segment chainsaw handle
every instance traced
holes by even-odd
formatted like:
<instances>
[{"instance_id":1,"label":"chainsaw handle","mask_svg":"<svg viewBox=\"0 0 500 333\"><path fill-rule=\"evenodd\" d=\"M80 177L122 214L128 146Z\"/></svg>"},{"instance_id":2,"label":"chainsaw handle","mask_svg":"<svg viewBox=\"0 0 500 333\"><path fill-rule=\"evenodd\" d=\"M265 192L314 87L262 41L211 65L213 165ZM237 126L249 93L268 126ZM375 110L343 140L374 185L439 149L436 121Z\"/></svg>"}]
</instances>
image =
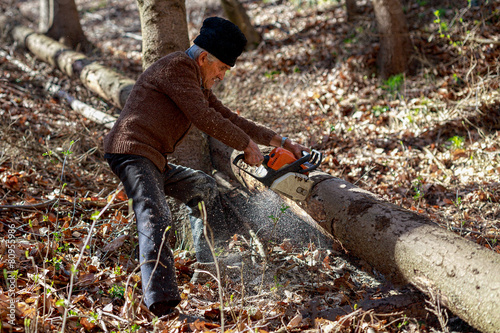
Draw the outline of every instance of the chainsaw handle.
<instances>
[{"instance_id":1,"label":"chainsaw handle","mask_svg":"<svg viewBox=\"0 0 500 333\"><path fill-rule=\"evenodd\" d=\"M270 187L275 179L277 178L277 171L274 170L268 167L267 164L269 160L269 156L268 155L264 156L264 160L262 164L264 167L266 171L266 175L262 177L260 177L246 170L238 165L238 161L239 162L243 160L244 162L244 154L238 154L233 161L233 164L242 171L246 173L259 181L268 187Z\"/></svg>"},{"instance_id":2,"label":"chainsaw handle","mask_svg":"<svg viewBox=\"0 0 500 333\"><path fill-rule=\"evenodd\" d=\"M305 169L299 170L299 173L307 173L314 170L318 168L318 167L321 163L323 158L322 153L316 150L312 150L310 154L306 152L307 156L306 154L302 159L305 157L308 157L307 161L311 166Z\"/></svg>"},{"instance_id":3,"label":"chainsaw handle","mask_svg":"<svg viewBox=\"0 0 500 333\"><path fill-rule=\"evenodd\" d=\"M238 154L233 161L233 164L238 167L238 162L242 160L244 161L244 154ZM263 164L266 166L269 159L269 157L267 154L264 158Z\"/></svg>"},{"instance_id":4,"label":"chainsaw handle","mask_svg":"<svg viewBox=\"0 0 500 333\"><path fill-rule=\"evenodd\" d=\"M244 154L241 154L237 155L233 161L233 164L236 166L238 166L238 162L241 160L244 160Z\"/></svg>"}]
</instances>

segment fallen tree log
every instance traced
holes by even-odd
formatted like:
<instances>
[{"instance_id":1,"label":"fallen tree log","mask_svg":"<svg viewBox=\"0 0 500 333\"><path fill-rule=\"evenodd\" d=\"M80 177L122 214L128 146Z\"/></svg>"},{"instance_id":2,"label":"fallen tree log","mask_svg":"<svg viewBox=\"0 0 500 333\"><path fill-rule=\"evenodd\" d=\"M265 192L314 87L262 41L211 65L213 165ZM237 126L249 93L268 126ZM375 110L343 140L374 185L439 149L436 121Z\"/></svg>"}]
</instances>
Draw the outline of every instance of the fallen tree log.
<instances>
[{"instance_id":1,"label":"fallen tree log","mask_svg":"<svg viewBox=\"0 0 500 333\"><path fill-rule=\"evenodd\" d=\"M82 115L86 118L96 123L100 124L109 129L111 129L116 121L116 118L108 114L98 110L76 99L58 86L52 85L47 90L59 98L67 101L70 105L72 109Z\"/></svg>"},{"instance_id":2,"label":"fallen tree log","mask_svg":"<svg viewBox=\"0 0 500 333\"><path fill-rule=\"evenodd\" d=\"M56 85L48 84L45 87L45 91L46 90L53 95L65 100L69 103L72 109L85 117L90 120L94 122L102 125L107 128L111 129L116 121L116 118L108 114L93 108L90 106L76 99L65 91L61 89L61 87ZM19 68L27 73L32 76L36 76L38 74L30 68L28 66L13 58L5 52L0 50L0 56L7 58L8 60Z\"/></svg>"},{"instance_id":3,"label":"fallen tree log","mask_svg":"<svg viewBox=\"0 0 500 333\"><path fill-rule=\"evenodd\" d=\"M343 247L353 255L364 260L396 284L410 283L433 299L437 298L440 303L474 327L484 332L493 333L500 332L500 255L465 239L454 233L439 226L426 217L387 202L367 191L359 188L345 181L322 172L314 172L309 175L315 182L311 195L300 205L321 227L342 243ZM213 164L228 175L241 181L247 186L256 189L263 187L260 183L232 165L230 151L215 140L211 140Z\"/></svg>"},{"instance_id":4,"label":"fallen tree log","mask_svg":"<svg viewBox=\"0 0 500 333\"><path fill-rule=\"evenodd\" d=\"M56 67L66 74L71 77L79 77L83 84L90 90L119 108L123 108L133 86L135 81L124 76L115 71L97 63L93 62L81 53L73 51L66 46L42 34L37 33L33 30L27 27L20 25L15 25L8 31L2 31L7 34L20 45L25 47L38 58ZM1 18L0 22L6 22L7 18ZM4 28L11 26L5 24Z\"/></svg>"},{"instance_id":5,"label":"fallen tree log","mask_svg":"<svg viewBox=\"0 0 500 333\"><path fill-rule=\"evenodd\" d=\"M363 259L396 283L409 282L424 293L435 295L444 306L476 328L484 332L500 332L500 255L465 239L433 223L426 217L384 201L373 194L340 179L318 172L311 176L316 182L312 194L303 207L320 225L342 242L343 246L354 255Z\"/></svg>"}]
</instances>

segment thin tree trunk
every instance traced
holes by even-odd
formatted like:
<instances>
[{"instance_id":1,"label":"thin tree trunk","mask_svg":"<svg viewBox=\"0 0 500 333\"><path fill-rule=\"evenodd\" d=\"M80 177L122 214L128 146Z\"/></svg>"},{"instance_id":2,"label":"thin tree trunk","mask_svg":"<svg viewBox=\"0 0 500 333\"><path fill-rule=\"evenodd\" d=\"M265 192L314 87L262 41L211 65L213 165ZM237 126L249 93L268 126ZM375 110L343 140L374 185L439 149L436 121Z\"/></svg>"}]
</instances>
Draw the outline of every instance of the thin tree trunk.
<instances>
[{"instance_id":1,"label":"thin tree trunk","mask_svg":"<svg viewBox=\"0 0 500 333\"><path fill-rule=\"evenodd\" d=\"M500 255L465 239L433 223L426 217L387 202L373 194L342 180L321 172L313 172L310 176L315 182L311 195L299 205L320 225L319 230L325 230L341 242L350 253L364 260L395 283L400 284L411 283L425 294L437 297L443 305L470 324L483 332L496 333L500 332ZM231 164L230 151L215 140L211 140L213 164L223 172L241 181L248 187L263 188L260 183Z\"/></svg>"},{"instance_id":2,"label":"thin tree trunk","mask_svg":"<svg viewBox=\"0 0 500 333\"><path fill-rule=\"evenodd\" d=\"M346 5L347 19L348 21L352 21L357 14L358 12L358 8L356 2L356 0L346 0Z\"/></svg>"},{"instance_id":3,"label":"thin tree trunk","mask_svg":"<svg viewBox=\"0 0 500 333\"><path fill-rule=\"evenodd\" d=\"M86 51L91 50L91 45L84 34L80 23L77 8L74 0L40 0L40 6L39 29L40 32L52 38L73 49L80 49Z\"/></svg>"},{"instance_id":4,"label":"thin tree trunk","mask_svg":"<svg viewBox=\"0 0 500 333\"><path fill-rule=\"evenodd\" d=\"M247 44L246 49L249 50L255 49L260 43L262 39L261 35L257 31L252 24L248 15L245 9L238 0L221 0L221 4L223 8L225 14L228 19L239 27L247 39Z\"/></svg>"},{"instance_id":5,"label":"thin tree trunk","mask_svg":"<svg viewBox=\"0 0 500 333\"><path fill-rule=\"evenodd\" d=\"M187 25L185 0L137 0L140 14L142 37L142 61L144 70L160 58L174 51L185 51L189 46L189 42Z\"/></svg>"},{"instance_id":6,"label":"thin tree trunk","mask_svg":"<svg viewBox=\"0 0 500 333\"><path fill-rule=\"evenodd\" d=\"M203 171L206 173L211 174L213 168L211 162L209 153L208 136L193 125L184 139L176 148L174 153L168 156L169 163L172 163L186 166L194 169Z\"/></svg>"},{"instance_id":7,"label":"thin tree trunk","mask_svg":"<svg viewBox=\"0 0 500 333\"><path fill-rule=\"evenodd\" d=\"M400 0L373 0L373 4L377 22L378 29L380 37L380 50L377 59L380 75L384 80L393 75L406 72L408 68L409 58L411 50L411 42L409 36L408 28Z\"/></svg>"}]
</instances>

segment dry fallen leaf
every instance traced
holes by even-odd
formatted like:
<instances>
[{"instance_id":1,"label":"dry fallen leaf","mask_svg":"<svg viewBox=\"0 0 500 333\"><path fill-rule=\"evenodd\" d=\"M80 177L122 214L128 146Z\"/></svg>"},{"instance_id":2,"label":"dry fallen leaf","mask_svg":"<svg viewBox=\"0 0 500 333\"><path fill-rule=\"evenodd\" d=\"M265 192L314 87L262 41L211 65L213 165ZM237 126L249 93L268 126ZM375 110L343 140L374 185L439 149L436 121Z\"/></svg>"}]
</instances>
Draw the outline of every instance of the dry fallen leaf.
<instances>
[{"instance_id":1,"label":"dry fallen leaf","mask_svg":"<svg viewBox=\"0 0 500 333\"><path fill-rule=\"evenodd\" d=\"M280 244L280 248L287 253L290 253L293 249L293 245L290 239L286 239Z\"/></svg>"},{"instance_id":2,"label":"dry fallen leaf","mask_svg":"<svg viewBox=\"0 0 500 333\"><path fill-rule=\"evenodd\" d=\"M110 243L105 246L103 250L105 252L111 252L115 251L122 246L126 239L127 240L128 239L128 235L121 235L116 238Z\"/></svg>"},{"instance_id":3,"label":"dry fallen leaf","mask_svg":"<svg viewBox=\"0 0 500 333\"><path fill-rule=\"evenodd\" d=\"M82 317L80 320L80 324L88 331L89 331L93 330L96 326L96 324L92 322L86 317Z\"/></svg>"},{"instance_id":4,"label":"dry fallen leaf","mask_svg":"<svg viewBox=\"0 0 500 333\"><path fill-rule=\"evenodd\" d=\"M299 313L291 319L287 326L287 328L291 329L300 326L301 323L303 318L302 316L303 315Z\"/></svg>"},{"instance_id":5,"label":"dry fallen leaf","mask_svg":"<svg viewBox=\"0 0 500 333\"><path fill-rule=\"evenodd\" d=\"M113 312L113 303L108 303L103 309L103 311L111 313Z\"/></svg>"}]
</instances>

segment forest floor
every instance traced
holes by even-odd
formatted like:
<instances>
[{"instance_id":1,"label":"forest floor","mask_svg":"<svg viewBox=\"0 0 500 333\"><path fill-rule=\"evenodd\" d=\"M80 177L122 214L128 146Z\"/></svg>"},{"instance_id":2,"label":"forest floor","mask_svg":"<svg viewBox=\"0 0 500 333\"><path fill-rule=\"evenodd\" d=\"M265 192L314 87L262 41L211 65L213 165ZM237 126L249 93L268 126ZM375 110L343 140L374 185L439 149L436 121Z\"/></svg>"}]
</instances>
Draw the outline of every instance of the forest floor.
<instances>
[{"instance_id":1,"label":"forest floor","mask_svg":"<svg viewBox=\"0 0 500 333\"><path fill-rule=\"evenodd\" d=\"M159 322L141 303L140 281L135 254L137 242L134 221L125 195L103 159L102 140L108 129L76 114L68 104L46 93L46 84L57 84L77 98L99 110L116 115L118 110L51 66L36 59L25 50L2 41L0 52L0 136L0 266L5 278L0 285L0 317L3 330L17 332L60 332L65 317L65 331L148 332L185 332L220 331L222 316L226 330L264 332L476 332L465 323L410 287L392 287L376 271L316 234L303 243L285 238L261 239L268 251L267 262L255 254L255 240L247 235L236 235L218 250L238 255L243 263L222 286L224 311L220 312L219 287L214 281L200 286L189 283L195 257L181 241L175 250L177 274L183 300L179 306L180 317ZM242 1L264 41L257 49L243 54L237 64L214 90L222 100L235 111L326 154L321 170L368 190L393 203L430 217L435 223L500 254L500 46L500 3L490 1L480 6L469 6L467 1L403 1L414 47L412 72L381 81L376 74L376 56L379 47L372 3L358 0L360 14L351 22L347 22L345 10L337 1ZM96 50L87 56L136 80L141 71L140 24L135 0L77 0L82 26ZM288 228L292 239L301 229L288 226L287 211L274 194L263 193L250 198L263 206L255 218L278 234ZM187 1L190 38L194 40L204 17L222 14L218 1ZM18 15L24 25L37 28L38 0L8 1L0 2L1 11ZM9 322L9 307L14 296L16 319ZM19 62L36 72L36 76L19 66ZM70 307L64 304L72 289ZM79 271L73 275L71 267L77 263ZM15 252L9 246L14 238Z\"/></svg>"}]
</instances>

